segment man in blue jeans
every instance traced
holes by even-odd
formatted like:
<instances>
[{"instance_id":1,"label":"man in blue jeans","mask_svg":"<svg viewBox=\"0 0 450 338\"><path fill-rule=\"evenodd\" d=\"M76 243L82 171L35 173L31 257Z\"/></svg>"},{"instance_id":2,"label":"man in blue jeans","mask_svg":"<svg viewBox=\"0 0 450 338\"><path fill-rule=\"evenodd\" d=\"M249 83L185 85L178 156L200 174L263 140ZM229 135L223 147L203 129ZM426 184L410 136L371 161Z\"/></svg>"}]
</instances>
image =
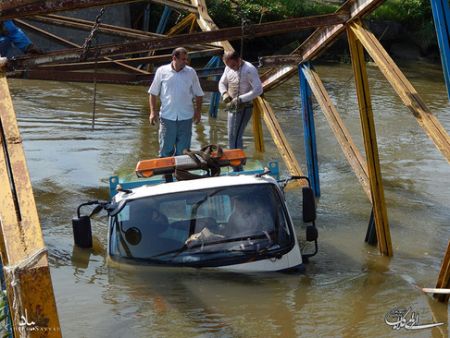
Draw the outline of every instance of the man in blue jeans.
<instances>
[{"instance_id":1,"label":"man in blue jeans","mask_svg":"<svg viewBox=\"0 0 450 338\"><path fill-rule=\"evenodd\" d=\"M262 84L259 77L257 69L250 63L241 59L240 55L234 51L228 51L224 53L223 60L226 66L223 74L219 82L219 90L226 105L226 110L228 113L228 141L230 149L243 148L243 137L244 131L251 117L253 107L252 102L255 98L263 93ZM235 171L240 171L242 168L236 166Z\"/></svg>"},{"instance_id":2,"label":"man in blue jeans","mask_svg":"<svg viewBox=\"0 0 450 338\"><path fill-rule=\"evenodd\" d=\"M7 20L3 21L0 21L0 56L7 56L7 54L12 45L14 45L24 53L31 54L40 54L41 52L35 47L31 41L22 30L15 25L12 20Z\"/></svg>"},{"instance_id":3,"label":"man in blue jeans","mask_svg":"<svg viewBox=\"0 0 450 338\"><path fill-rule=\"evenodd\" d=\"M153 125L159 120L160 124L159 129L159 157L167 157L177 155L181 155L185 149L190 149L192 132L192 122L199 123L201 118L201 111L203 92L197 75L194 69L187 65L188 61L188 53L185 48L179 47L172 52L172 62L157 69L154 79L148 91L150 104L150 112L149 121ZM159 95L161 103L160 111L157 110L157 98ZM195 100L195 109L192 101Z\"/></svg>"}]
</instances>

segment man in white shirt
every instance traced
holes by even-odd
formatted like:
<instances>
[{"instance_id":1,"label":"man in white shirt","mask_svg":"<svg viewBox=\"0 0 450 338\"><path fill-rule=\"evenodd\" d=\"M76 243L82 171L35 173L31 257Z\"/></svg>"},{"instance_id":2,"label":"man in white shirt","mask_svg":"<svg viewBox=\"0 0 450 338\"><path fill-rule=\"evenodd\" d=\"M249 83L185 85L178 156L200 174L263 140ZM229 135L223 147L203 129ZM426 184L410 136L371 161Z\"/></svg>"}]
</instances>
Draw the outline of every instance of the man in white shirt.
<instances>
[{"instance_id":1,"label":"man in white shirt","mask_svg":"<svg viewBox=\"0 0 450 338\"><path fill-rule=\"evenodd\" d=\"M166 157L183 154L183 151L190 148L192 132L192 122L199 123L201 118L201 111L203 92L197 75L194 69L187 65L188 59L188 53L185 48L179 47L172 52L172 62L157 69L154 79L148 91L150 104L150 113L149 120L153 126L158 120L160 121L159 132L159 142L160 146L159 153L160 157ZM161 103L160 112L157 111L157 98L159 95ZM195 111L193 104L194 97L195 99Z\"/></svg>"},{"instance_id":2,"label":"man in white shirt","mask_svg":"<svg viewBox=\"0 0 450 338\"><path fill-rule=\"evenodd\" d=\"M224 53L223 60L226 67L222 76L219 82L219 92L221 93L223 100L227 105L228 117L228 139L230 149L243 148L243 133L251 117L253 107L252 102L255 98L263 93L262 83L259 77L257 69L250 63L241 59L240 55L236 52L229 51Z\"/></svg>"}]
</instances>

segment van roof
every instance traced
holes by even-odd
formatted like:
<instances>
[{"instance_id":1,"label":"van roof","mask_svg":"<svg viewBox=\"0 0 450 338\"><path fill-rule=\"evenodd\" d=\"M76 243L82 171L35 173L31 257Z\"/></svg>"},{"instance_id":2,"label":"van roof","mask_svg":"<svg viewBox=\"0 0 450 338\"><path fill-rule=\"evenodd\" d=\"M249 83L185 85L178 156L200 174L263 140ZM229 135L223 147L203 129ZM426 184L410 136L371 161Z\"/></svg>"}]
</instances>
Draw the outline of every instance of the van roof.
<instances>
[{"instance_id":1,"label":"van roof","mask_svg":"<svg viewBox=\"0 0 450 338\"><path fill-rule=\"evenodd\" d=\"M265 175L261 177L258 177L254 175L232 175L228 176L224 176L208 177L199 179L178 181L174 182L157 184L158 185L145 185L132 189L131 188L132 193L120 192L115 196L117 202L123 199L130 200L151 196L161 195L179 192L194 191L227 186L234 186L250 184L277 184L277 181L269 175Z\"/></svg>"}]
</instances>

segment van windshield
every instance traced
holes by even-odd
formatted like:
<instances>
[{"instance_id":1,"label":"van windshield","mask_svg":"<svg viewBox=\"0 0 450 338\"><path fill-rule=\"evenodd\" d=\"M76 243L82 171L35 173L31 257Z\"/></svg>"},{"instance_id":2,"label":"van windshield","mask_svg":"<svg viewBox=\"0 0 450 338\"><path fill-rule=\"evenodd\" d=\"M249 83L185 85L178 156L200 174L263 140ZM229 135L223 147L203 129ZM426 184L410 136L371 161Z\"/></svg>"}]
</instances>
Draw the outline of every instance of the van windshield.
<instances>
[{"instance_id":1,"label":"van windshield","mask_svg":"<svg viewBox=\"0 0 450 338\"><path fill-rule=\"evenodd\" d=\"M223 187L148 197L129 201L111 224L110 252L113 257L122 257L162 264L197 266L213 266L230 264L276 256L289 251L294 245L293 233L280 195L273 184L255 184L251 185Z\"/></svg>"}]
</instances>

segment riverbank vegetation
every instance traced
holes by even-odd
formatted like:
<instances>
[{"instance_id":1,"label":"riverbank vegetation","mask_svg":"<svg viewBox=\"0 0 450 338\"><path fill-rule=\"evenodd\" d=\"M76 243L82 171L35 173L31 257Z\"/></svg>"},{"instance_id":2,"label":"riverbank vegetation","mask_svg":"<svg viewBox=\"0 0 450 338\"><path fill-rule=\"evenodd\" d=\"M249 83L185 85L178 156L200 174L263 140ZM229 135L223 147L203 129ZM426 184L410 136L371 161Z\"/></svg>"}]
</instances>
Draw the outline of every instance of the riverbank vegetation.
<instances>
[{"instance_id":1,"label":"riverbank vegetation","mask_svg":"<svg viewBox=\"0 0 450 338\"><path fill-rule=\"evenodd\" d=\"M439 55L433 19L429 0L387 0L371 14L365 18L365 22L369 28L380 40L388 51L392 52L393 56L403 59L427 58L436 61ZM338 0L317 0L313 1L299 0L225 0L221 1L209 0L207 2L210 15L219 27L239 26L243 23L250 24L329 13L336 11L343 2ZM290 34L281 37L270 37L261 39L257 42L249 42L252 51L257 50L265 54L278 54L287 52L298 46L298 41L302 41L312 30ZM342 42L330 51L332 55L341 58L338 54L346 53Z\"/></svg>"}]
</instances>

